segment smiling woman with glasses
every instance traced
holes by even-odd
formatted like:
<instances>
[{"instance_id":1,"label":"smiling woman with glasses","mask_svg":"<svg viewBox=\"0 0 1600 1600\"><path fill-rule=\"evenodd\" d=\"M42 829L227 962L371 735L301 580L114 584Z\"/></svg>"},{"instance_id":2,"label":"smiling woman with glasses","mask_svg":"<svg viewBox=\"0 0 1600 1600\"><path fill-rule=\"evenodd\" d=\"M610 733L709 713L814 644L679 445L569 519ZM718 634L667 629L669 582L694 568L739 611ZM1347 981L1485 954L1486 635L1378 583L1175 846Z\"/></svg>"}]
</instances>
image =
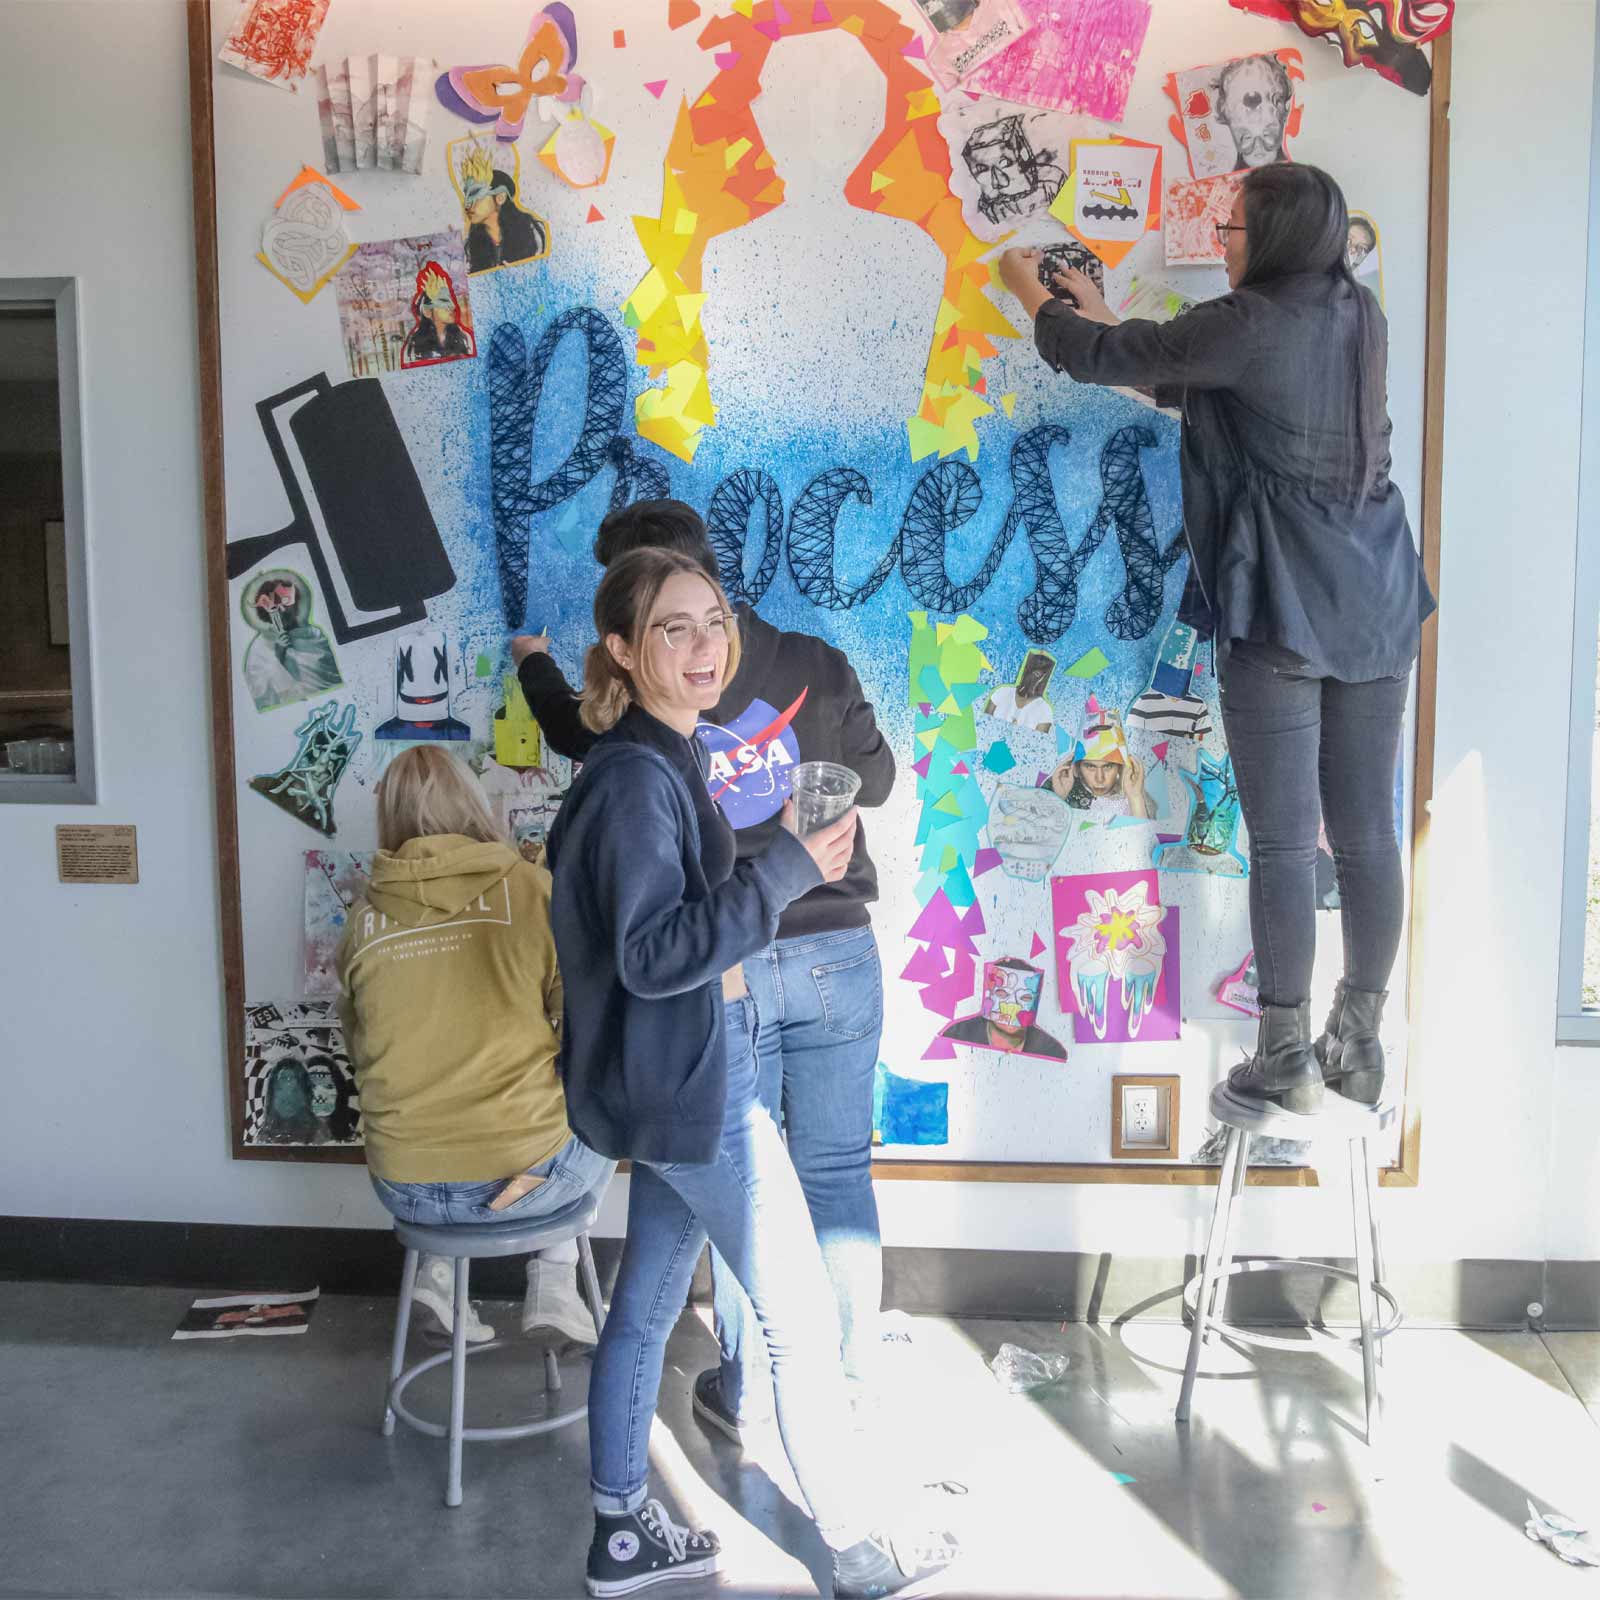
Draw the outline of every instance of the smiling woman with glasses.
<instances>
[{"instance_id":1,"label":"smiling woman with glasses","mask_svg":"<svg viewBox=\"0 0 1600 1600\"><path fill-rule=\"evenodd\" d=\"M1276 163L1247 173L1228 221L1218 224L1231 294L1199 304L1168 323L1117 319L1087 276L1070 270L1056 278L1077 309L1040 287L1037 251L1007 250L1001 277L1034 319L1036 346L1051 367L1082 383L1138 386L1182 411L1181 470L1191 572L1178 617L1213 639L1227 740L1251 845L1250 907L1263 1016L1256 1054L1229 1076L1234 1087L1305 1115L1320 1110L1325 1086L1365 1104L1380 1098L1384 1067L1378 1028L1403 921L1403 879L1394 819L1393 782L1408 685L1423 620L1435 609L1398 488L1391 482L1386 394L1387 328L1381 307L1347 265L1349 219L1344 196L1330 175L1306 164ZM1313 1043L1309 1028L1319 819L1324 819L1340 882L1345 968L1324 1033Z\"/></svg>"},{"instance_id":2,"label":"smiling woman with glasses","mask_svg":"<svg viewBox=\"0 0 1600 1600\"><path fill-rule=\"evenodd\" d=\"M695 556L643 546L612 561L595 597L596 642L586 654L582 720L601 736L590 749L546 843L554 875L552 920L566 992L561 1064L572 1128L597 1151L632 1161L626 1237L614 1292L595 1359L589 1402L594 1535L586 1575L590 1593L609 1596L716 1570L717 1538L679 1525L648 1491L649 1443L668 1337L684 1306L694 1268L708 1237L750 1299L770 1356L779 1429L798 1483L833 1557L836 1597L888 1596L932 1576L949 1562L947 1540L884 1532L889 1489L873 1476L852 1427L834 1297L800 1180L758 1086L756 1002L747 990L742 963L773 943L782 911L812 888L844 879L855 845L856 811L800 839L791 802L765 851L738 861L733 832L708 789L709 752L693 735L702 712L717 705L738 665L742 646L721 587Z\"/></svg>"}]
</instances>

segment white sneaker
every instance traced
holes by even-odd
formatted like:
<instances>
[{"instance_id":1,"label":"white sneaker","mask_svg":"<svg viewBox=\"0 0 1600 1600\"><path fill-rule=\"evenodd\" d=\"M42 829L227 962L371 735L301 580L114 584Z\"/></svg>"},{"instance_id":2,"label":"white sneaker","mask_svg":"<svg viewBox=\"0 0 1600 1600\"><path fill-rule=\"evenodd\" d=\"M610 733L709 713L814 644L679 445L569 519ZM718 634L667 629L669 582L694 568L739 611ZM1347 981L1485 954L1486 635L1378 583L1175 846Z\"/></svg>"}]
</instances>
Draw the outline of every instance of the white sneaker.
<instances>
[{"instance_id":1,"label":"white sneaker","mask_svg":"<svg viewBox=\"0 0 1600 1600\"><path fill-rule=\"evenodd\" d=\"M521 1321L524 1334L554 1331L567 1340L588 1345L596 1345L598 1336L593 1315L579 1295L574 1268L564 1263L543 1261L537 1255L527 1261L527 1286Z\"/></svg>"},{"instance_id":2,"label":"white sneaker","mask_svg":"<svg viewBox=\"0 0 1600 1600\"><path fill-rule=\"evenodd\" d=\"M442 1332L447 1339L453 1335L454 1264L450 1258L424 1253L419 1262L413 1294L413 1307L420 1306L431 1314L432 1322L425 1330L430 1333ZM495 1329L481 1321L475 1308L469 1301L466 1319L466 1341L470 1344L488 1343L495 1338Z\"/></svg>"}]
</instances>

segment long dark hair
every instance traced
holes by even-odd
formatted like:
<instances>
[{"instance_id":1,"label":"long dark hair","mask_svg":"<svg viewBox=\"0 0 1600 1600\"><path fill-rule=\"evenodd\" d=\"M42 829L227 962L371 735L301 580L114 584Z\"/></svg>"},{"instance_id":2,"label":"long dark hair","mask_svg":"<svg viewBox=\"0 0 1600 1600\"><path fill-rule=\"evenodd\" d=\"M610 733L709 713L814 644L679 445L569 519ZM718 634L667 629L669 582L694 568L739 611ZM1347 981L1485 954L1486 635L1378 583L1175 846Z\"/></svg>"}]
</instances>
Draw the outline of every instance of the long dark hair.
<instances>
[{"instance_id":1,"label":"long dark hair","mask_svg":"<svg viewBox=\"0 0 1600 1600\"><path fill-rule=\"evenodd\" d=\"M1386 450L1386 376L1384 370L1385 335L1375 298L1355 278L1347 263L1349 212L1342 191L1332 176L1311 164L1285 162L1254 169L1245 176L1242 187L1248 248L1246 269L1236 288L1251 288L1288 274L1325 274L1331 280L1330 304L1350 297L1356 312L1356 338L1353 354L1356 406L1353 430L1360 443L1353 459L1347 463L1348 495L1358 503L1371 493Z\"/></svg>"}]
</instances>

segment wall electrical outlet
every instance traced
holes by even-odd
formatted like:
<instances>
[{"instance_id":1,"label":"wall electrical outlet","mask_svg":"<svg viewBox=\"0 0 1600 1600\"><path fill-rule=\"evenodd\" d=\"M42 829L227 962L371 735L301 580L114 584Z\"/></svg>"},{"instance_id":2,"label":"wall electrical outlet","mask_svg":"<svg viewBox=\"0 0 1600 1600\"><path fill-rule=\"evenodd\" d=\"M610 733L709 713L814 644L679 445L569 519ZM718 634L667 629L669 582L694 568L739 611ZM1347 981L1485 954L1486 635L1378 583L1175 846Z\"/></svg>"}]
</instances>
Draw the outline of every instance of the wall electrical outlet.
<instances>
[{"instance_id":1,"label":"wall electrical outlet","mask_svg":"<svg viewBox=\"0 0 1600 1600\"><path fill-rule=\"evenodd\" d=\"M1160 1090L1152 1085L1130 1085L1123 1088L1123 1137L1128 1142L1158 1142L1162 1137L1160 1109Z\"/></svg>"}]
</instances>

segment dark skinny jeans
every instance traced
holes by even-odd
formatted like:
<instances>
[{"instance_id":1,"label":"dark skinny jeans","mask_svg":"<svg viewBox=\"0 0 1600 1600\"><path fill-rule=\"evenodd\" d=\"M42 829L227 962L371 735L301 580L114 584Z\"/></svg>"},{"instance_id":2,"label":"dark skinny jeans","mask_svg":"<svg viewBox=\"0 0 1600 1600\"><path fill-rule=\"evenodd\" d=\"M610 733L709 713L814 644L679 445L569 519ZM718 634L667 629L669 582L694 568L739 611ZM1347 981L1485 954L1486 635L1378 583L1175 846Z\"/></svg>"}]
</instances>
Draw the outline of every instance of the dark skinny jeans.
<instances>
[{"instance_id":1,"label":"dark skinny jeans","mask_svg":"<svg viewBox=\"0 0 1600 1600\"><path fill-rule=\"evenodd\" d=\"M1316 931L1315 865L1320 819L1324 822L1339 885L1346 983L1355 990L1385 991L1397 953L1403 920L1403 875L1395 827L1394 778L1409 675L1355 683L1304 674L1294 657L1280 665L1272 649L1239 642L1225 659L1220 677L1222 714L1250 845L1249 907L1260 998L1265 1005L1297 1006L1310 998Z\"/></svg>"}]
</instances>

